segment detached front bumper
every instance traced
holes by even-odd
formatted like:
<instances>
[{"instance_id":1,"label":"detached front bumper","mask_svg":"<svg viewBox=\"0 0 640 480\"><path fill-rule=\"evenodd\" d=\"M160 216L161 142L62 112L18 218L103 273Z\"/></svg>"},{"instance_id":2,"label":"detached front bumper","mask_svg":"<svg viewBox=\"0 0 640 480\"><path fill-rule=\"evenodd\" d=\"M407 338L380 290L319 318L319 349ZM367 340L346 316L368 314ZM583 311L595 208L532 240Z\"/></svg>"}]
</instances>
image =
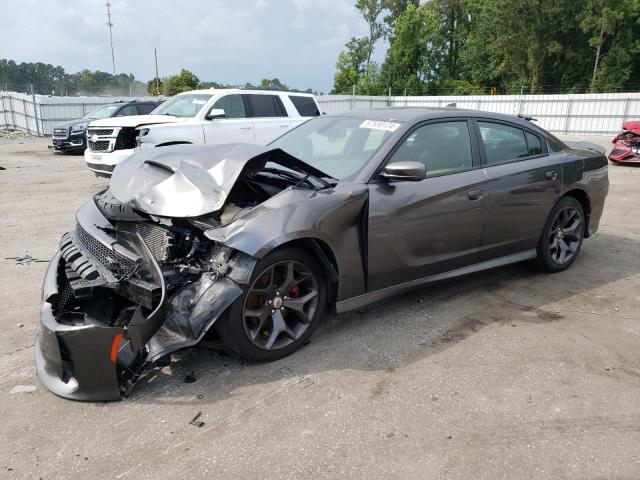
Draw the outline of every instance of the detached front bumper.
<instances>
[{"instance_id":1,"label":"detached front bumper","mask_svg":"<svg viewBox=\"0 0 640 480\"><path fill-rule=\"evenodd\" d=\"M63 292L59 292L58 278L62 255L58 252L51 262L44 279L43 288L43 302L41 308L39 327L36 335L35 350L37 375L42 383L55 394L70 399L87 401L120 399L123 392L118 376L117 354L125 341L125 329L96 325L68 325L58 323L53 314L53 303Z\"/></svg>"}]
</instances>

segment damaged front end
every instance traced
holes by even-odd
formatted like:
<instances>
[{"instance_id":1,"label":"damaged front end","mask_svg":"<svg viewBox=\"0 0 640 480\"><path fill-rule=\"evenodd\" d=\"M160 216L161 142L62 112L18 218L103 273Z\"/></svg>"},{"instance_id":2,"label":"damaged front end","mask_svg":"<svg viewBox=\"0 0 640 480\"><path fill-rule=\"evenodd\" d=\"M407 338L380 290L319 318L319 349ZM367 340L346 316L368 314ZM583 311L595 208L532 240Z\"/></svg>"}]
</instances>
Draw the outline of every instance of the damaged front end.
<instances>
[{"instance_id":1,"label":"damaged front end","mask_svg":"<svg viewBox=\"0 0 640 480\"><path fill-rule=\"evenodd\" d=\"M609 160L615 163L628 164L640 164L640 121L629 121L624 123L623 128L623 132L612 140L613 148L609 155Z\"/></svg>"},{"instance_id":2,"label":"damaged front end","mask_svg":"<svg viewBox=\"0 0 640 480\"><path fill-rule=\"evenodd\" d=\"M211 325L242 292L239 285L247 282L255 262L254 258L210 241L204 242L201 230L188 221L157 219L139 215L130 207L120 203L107 190L79 209L76 228L62 237L59 250L49 266L43 285L43 300L36 344L37 373L41 381L53 392L64 397L79 400L116 400L130 391L144 369L154 361L178 349L195 344L203 337Z\"/></svg>"},{"instance_id":3,"label":"damaged front end","mask_svg":"<svg viewBox=\"0 0 640 480\"><path fill-rule=\"evenodd\" d=\"M243 292L241 285L247 285L257 261L255 256L212 239L211 232L226 226L284 190L295 191L306 198L328 184L321 173L278 149L240 144L219 146L175 146L141 151L115 170L109 189L97 195L77 212L75 230L65 234L44 279L40 327L36 344L37 373L42 382L57 395L78 400L114 400L128 393L147 365L174 351L197 343L220 316Z\"/></svg>"}]
</instances>

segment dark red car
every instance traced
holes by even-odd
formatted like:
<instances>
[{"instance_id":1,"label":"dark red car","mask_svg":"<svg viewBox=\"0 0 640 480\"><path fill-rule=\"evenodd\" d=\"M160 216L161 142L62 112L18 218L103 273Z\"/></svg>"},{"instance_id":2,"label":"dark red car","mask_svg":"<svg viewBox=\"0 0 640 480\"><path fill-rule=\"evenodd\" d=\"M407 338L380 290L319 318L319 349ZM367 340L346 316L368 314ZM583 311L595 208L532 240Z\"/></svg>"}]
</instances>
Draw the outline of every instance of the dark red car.
<instances>
[{"instance_id":1,"label":"dark red car","mask_svg":"<svg viewBox=\"0 0 640 480\"><path fill-rule=\"evenodd\" d=\"M617 136L611 142L615 144L609 156L609 160L615 163L626 164L640 164L640 121L628 121L623 123L623 132Z\"/></svg>"}]
</instances>

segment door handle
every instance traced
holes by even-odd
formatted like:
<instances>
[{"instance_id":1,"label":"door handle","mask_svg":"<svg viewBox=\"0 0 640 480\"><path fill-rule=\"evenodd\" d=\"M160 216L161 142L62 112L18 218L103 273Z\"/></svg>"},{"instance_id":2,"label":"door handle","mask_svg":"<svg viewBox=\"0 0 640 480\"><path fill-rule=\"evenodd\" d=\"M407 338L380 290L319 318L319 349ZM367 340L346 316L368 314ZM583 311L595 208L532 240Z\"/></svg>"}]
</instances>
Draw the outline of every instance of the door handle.
<instances>
[{"instance_id":1,"label":"door handle","mask_svg":"<svg viewBox=\"0 0 640 480\"><path fill-rule=\"evenodd\" d=\"M242 130L249 130L253 127L249 126L243 126L239 128Z\"/></svg>"},{"instance_id":2,"label":"door handle","mask_svg":"<svg viewBox=\"0 0 640 480\"><path fill-rule=\"evenodd\" d=\"M547 171L545 174L546 179L549 180L553 181L556 180L557 176L557 171Z\"/></svg>"},{"instance_id":3,"label":"door handle","mask_svg":"<svg viewBox=\"0 0 640 480\"><path fill-rule=\"evenodd\" d=\"M486 191L478 189L476 190L472 190L468 192L467 193L469 199L473 201L479 200L480 199L484 196L485 192Z\"/></svg>"}]
</instances>

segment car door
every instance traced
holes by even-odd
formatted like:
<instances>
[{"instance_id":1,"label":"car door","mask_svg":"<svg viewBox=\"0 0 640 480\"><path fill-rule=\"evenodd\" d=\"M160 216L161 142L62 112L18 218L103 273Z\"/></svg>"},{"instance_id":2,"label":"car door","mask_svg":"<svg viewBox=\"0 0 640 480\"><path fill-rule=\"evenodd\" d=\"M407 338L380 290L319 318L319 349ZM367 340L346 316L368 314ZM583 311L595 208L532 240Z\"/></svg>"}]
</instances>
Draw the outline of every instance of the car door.
<instances>
[{"instance_id":1,"label":"car door","mask_svg":"<svg viewBox=\"0 0 640 480\"><path fill-rule=\"evenodd\" d=\"M222 118L204 119L203 124L204 139L206 144L239 143L254 143L254 132L252 119L248 115L243 95L239 94L227 94L215 101L212 108L221 109L225 111L225 116Z\"/></svg>"},{"instance_id":2,"label":"car door","mask_svg":"<svg viewBox=\"0 0 640 480\"><path fill-rule=\"evenodd\" d=\"M368 291L373 291L393 285L407 282L473 264L477 261L486 207L485 183L486 175L479 165L480 161L475 133L469 120L457 118L443 121L429 122L418 126L401 140L387 162L418 161L426 165L427 177L419 182L374 180L370 185L368 236Z\"/></svg>"},{"instance_id":3,"label":"car door","mask_svg":"<svg viewBox=\"0 0 640 480\"><path fill-rule=\"evenodd\" d=\"M251 113L255 135L255 143L261 145L266 145L277 138L290 129L292 125L284 106L278 95L270 94L250 94L246 95Z\"/></svg>"},{"instance_id":4,"label":"car door","mask_svg":"<svg viewBox=\"0 0 640 480\"><path fill-rule=\"evenodd\" d=\"M480 143L482 160L488 179L487 185L488 197L488 213L484 229L480 254L481 261L535 249L549 212L560 194L562 183L561 155L548 152L547 144L543 136L534 130L506 122L479 119L474 121Z\"/></svg>"}]
</instances>

